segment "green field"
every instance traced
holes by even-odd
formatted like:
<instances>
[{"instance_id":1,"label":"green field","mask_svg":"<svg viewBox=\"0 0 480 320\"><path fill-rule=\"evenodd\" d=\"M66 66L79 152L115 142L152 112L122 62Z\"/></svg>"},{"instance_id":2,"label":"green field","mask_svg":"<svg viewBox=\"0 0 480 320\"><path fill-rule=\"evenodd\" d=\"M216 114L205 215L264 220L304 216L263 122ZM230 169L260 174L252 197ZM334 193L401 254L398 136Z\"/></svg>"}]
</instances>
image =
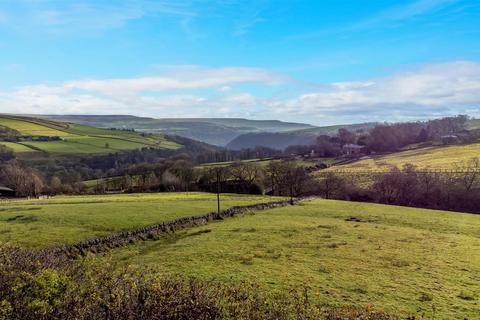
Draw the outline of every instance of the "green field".
<instances>
[{"instance_id":1,"label":"green field","mask_svg":"<svg viewBox=\"0 0 480 320\"><path fill-rule=\"evenodd\" d=\"M224 282L256 281L268 290L275 290L305 286L313 300L330 305L373 305L377 308L404 314L426 315L426 319L430 319L435 309L435 319L477 319L480 312L480 216L467 214L372 204L325 200L315 200L298 206L269 210L241 216L178 232L157 241L148 241L112 251L107 257L121 263L138 265L144 268L153 267L160 273L170 275L177 274Z\"/></svg>"},{"instance_id":2,"label":"green field","mask_svg":"<svg viewBox=\"0 0 480 320\"><path fill-rule=\"evenodd\" d=\"M143 135L139 133L130 131L101 129L82 125L49 121L49 120L32 118L0 115L0 126L7 127L17 131L20 135L37 137L41 136L52 137L60 137L62 141L23 141L19 143L1 142L0 143L12 148L16 152L20 154L28 154L34 152L42 151L49 154L59 155L63 154L67 155L80 154L105 154L118 151L140 149L146 147L150 147L168 149L176 149L182 147L171 140L170 141L159 135Z\"/></svg>"},{"instance_id":3,"label":"green field","mask_svg":"<svg viewBox=\"0 0 480 320\"><path fill-rule=\"evenodd\" d=\"M1 144L13 150L14 152L19 153L31 152L35 152L37 151L29 147L18 143L10 142L0 141L0 145Z\"/></svg>"},{"instance_id":4,"label":"green field","mask_svg":"<svg viewBox=\"0 0 480 320\"><path fill-rule=\"evenodd\" d=\"M44 200L4 201L0 203L0 241L30 247L44 247L57 244L72 243L89 238L105 235L115 232L137 228L182 217L200 215L216 210L216 200L215 195L206 193L154 193L150 194L131 194L96 196L59 196ZM226 194L221 196L222 209L237 205L244 205L277 200L280 198L244 195L230 195Z\"/></svg>"},{"instance_id":5,"label":"green field","mask_svg":"<svg viewBox=\"0 0 480 320\"><path fill-rule=\"evenodd\" d=\"M62 128L60 125L55 127L51 125L51 122L44 122L40 120L35 119L14 117L6 116L0 116L0 125L6 127L10 128L17 131L22 135L41 136L66 136L71 135L64 131L67 127Z\"/></svg>"},{"instance_id":6,"label":"green field","mask_svg":"<svg viewBox=\"0 0 480 320\"><path fill-rule=\"evenodd\" d=\"M295 160L295 161L297 165L307 167L312 166L318 163L319 162L328 162L332 160L331 158L323 158L325 159L313 160ZM266 167L270 162L275 161L280 161L278 160L273 159L269 158L265 158L267 159L255 159L243 160L239 162L246 163L251 163L256 164L262 167ZM197 166L197 168L202 169L216 167L226 167L231 165L235 163L234 161L231 161L227 162L219 162L200 164L202 165Z\"/></svg>"},{"instance_id":7,"label":"green field","mask_svg":"<svg viewBox=\"0 0 480 320\"><path fill-rule=\"evenodd\" d=\"M421 168L444 169L452 169L457 164L468 161L472 158L480 156L480 142L474 144L462 145L440 146L423 148L410 150L379 156L372 156L368 159L357 161L349 164L333 167L332 170L379 170L388 169L393 166L401 168L404 164L411 163Z\"/></svg>"}]
</instances>

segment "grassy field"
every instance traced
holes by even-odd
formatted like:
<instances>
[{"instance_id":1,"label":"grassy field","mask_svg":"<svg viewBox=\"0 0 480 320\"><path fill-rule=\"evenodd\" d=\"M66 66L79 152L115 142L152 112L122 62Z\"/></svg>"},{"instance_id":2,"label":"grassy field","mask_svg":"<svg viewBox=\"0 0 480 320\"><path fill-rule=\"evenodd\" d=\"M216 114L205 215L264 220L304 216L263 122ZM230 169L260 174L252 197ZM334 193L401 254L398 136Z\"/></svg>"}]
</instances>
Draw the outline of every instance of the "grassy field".
<instances>
[{"instance_id":1,"label":"grassy field","mask_svg":"<svg viewBox=\"0 0 480 320\"><path fill-rule=\"evenodd\" d=\"M65 129L59 126L56 128L52 127L49 122L42 123L39 119L39 122L32 119L26 118L21 118L5 116L0 116L0 125L6 127L10 128L17 131L22 135L41 136L67 136L71 134L59 129Z\"/></svg>"},{"instance_id":2,"label":"grassy field","mask_svg":"<svg viewBox=\"0 0 480 320\"><path fill-rule=\"evenodd\" d=\"M124 150L132 150L147 147L170 149L176 149L182 146L170 141L159 135L143 135L139 133L130 131L101 129L82 125L57 122L41 119L0 115L0 126L8 127L17 131L20 135L37 137L39 136L56 137L60 137L62 141L23 141L20 143L0 142L2 144L12 148L16 152L20 154L27 154L40 151L55 155L92 154L104 154Z\"/></svg>"},{"instance_id":3,"label":"grassy field","mask_svg":"<svg viewBox=\"0 0 480 320\"><path fill-rule=\"evenodd\" d=\"M269 210L232 218L179 232L157 241L147 241L113 251L105 257L124 264L134 264L144 268L151 267L166 275L178 274L225 282L256 281L268 290L275 290L303 286L308 287L312 299L330 305L373 305L378 308L409 314L426 315L428 320L435 311L435 319L478 319L480 311L480 216L450 212L328 200L316 200L298 206Z\"/></svg>"},{"instance_id":4,"label":"grassy field","mask_svg":"<svg viewBox=\"0 0 480 320\"><path fill-rule=\"evenodd\" d=\"M371 156L371 158L354 162L349 164L332 167L333 170L339 169L344 170L378 170L387 169L394 165L400 168L405 164L411 163L421 168L448 169L454 168L455 164L463 161L467 161L474 157L480 157L480 142L473 144L430 147L399 152L381 156Z\"/></svg>"},{"instance_id":5,"label":"grassy field","mask_svg":"<svg viewBox=\"0 0 480 320\"><path fill-rule=\"evenodd\" d=\"M0 144L1 144L13 150L14 152L19 153L23 153L28 152L28 153L32 152L36 152L37 151L27 146L17 143L12 142L8 142L2 141Z\"/></svg>"},{"instance_id":6,"label":"grassy field","mask_svg":"<svg viewBox=\"0 0 480 320\"><path fill-rule=\"evenodd\" d=\"M330 158L324 158L326 159L312 160L295 160L296 163L301 166L307 167L312 166L320 162L328 162L333 160ZM216 167L224 167L232 165L235 162L232 161L228 162L223 162L207 163L197 166L197 168L202 169ZM270 162L275 161L280 161L273 159L268 158L266 159L254 159L244 160L240 162L252 163L257 164L262 167L266 167Z\"/></svg>"},{"instance_id":7,"label":"grassy field","mask_svg":"<svg viewBox=\"0 0 480 320\"><path fill-rule=\"evenodd\" d=\"M201 215L216 210L216 200L215 195L206 193L158 193L156 194L133 194L94 196L59 196L44 200L28 200L4 202L0 202L0 241L30 247L43 247L51 245L76 242L84 239L139 227L187 216ZM260 196L238 195L221 195L222 210L237 205L244 205L277 200L278 198Z\"/></svg>"}]
</instances>

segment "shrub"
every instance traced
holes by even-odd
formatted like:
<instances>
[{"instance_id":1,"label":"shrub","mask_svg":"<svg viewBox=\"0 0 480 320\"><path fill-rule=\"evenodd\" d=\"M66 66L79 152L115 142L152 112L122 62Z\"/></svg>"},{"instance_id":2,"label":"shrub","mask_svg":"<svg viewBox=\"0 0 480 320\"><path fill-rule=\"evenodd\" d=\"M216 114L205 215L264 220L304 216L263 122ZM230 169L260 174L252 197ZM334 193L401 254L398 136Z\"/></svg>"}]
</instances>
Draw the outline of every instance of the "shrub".
<instances>
[{"instance_id":1,"label":"shrub","mask_svg":"<svg viewBox=\"0 0 480 320\"><path fill-rule=\"evenodd\" d=\"M129 267L119 268L90 256L78 261L68 261L53 255L17 249L0 245L0 320L7 319L12 320L35 319L48 320L52 319L79 320L102 319L108 320L141 319L278 319L355 319L376 320L397 319L390 315L370 309L330 309L310 303L307 291L300 292L296 289L289 292L266 294L255 284L246 283L236 286L228 286L215 282L207 282L191 279L158 277L155 273Z\"/></svg>"}]
</instances>

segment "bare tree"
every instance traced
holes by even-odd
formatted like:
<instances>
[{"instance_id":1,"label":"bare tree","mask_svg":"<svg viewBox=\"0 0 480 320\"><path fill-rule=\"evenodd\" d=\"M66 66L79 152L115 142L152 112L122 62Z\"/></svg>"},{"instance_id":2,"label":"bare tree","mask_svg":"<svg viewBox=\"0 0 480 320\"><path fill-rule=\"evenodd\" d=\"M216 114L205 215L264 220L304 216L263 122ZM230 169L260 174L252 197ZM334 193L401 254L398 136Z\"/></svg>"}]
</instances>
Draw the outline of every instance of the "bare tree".
<instances>
[{"instance_id":1,"label":"bare tree","mask_svg":"<svg viewBox=\"0 0 480 320\"><path fill-rule=\"evenodd\" d=\"M338 175L332 172L327 172L319 174L318 185L319 190L325 199L337 198L344 189L345 185L345 181Z\"/></svg>"},{"instance_id":2,"label":"bare tree","mask_svg":"<svg viewBox=\"0 0 480 320\"><path fill-rule=\"evenodd\" d=\"M233 163L230 167L230 173L233 179L251 184L258 180L261 176L261 172L260 168L257 164L246 162L242 162L238 161Z\"/></svg>"},{"instance_id":3,"label":"bare tree","mask_svg":"<svg viewBox=\"0 0 480 320\"><path fill-rule=\"evenodd\" d=\"M468 195L474 188L478 188L480 185L480 158L476 157L471 159L466 162L461 162L455 165L455 169L458 173L457 178L463 190Z\"/></svg>"},{"instance_id":4,"label":"bare tree","mask_svg":"<svg viewBox=\"0 0 480 320\"><path fill-rule=\"evenodd\" d=\"M18 196L38 196L43 190L45 186L43 178L38 172L30 168L24 167L17 163L15 162L9 164L4 168L3 173L3 179L6 185L11 188L15 190Z\"/></svg>"}]
</instances>

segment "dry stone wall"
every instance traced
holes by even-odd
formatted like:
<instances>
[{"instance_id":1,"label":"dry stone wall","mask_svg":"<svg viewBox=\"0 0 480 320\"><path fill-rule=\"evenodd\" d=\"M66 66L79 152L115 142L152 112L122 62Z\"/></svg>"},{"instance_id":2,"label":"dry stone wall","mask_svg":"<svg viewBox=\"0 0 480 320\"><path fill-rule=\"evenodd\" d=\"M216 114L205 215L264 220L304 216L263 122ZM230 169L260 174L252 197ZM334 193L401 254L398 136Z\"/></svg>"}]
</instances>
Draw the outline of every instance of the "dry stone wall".
<instances>
[{"instance_id":1,"label":"dry stone wall","mask_svg":"<svg viewBox=\"0 0 480 320\"><path fill-rule=\"evenodd\" d=\"M310 198L299 198L297 199L262 203L244 206L235 206L220 212L211 212L203 215L179 218L168 222L164 222L128 231L117 233L107 236L99 237L86 240L73 244L52 247L42 251L43 254L64 256L71 259L87 254L88 252L95 253L130 244L139 241L143 241L155 238L162 234L175 232L177 230L203 225L214 220L223 220L224 218L231 217L251 211L265 210L297 204L312 199Z\"/></svg>"}]
</instances>

